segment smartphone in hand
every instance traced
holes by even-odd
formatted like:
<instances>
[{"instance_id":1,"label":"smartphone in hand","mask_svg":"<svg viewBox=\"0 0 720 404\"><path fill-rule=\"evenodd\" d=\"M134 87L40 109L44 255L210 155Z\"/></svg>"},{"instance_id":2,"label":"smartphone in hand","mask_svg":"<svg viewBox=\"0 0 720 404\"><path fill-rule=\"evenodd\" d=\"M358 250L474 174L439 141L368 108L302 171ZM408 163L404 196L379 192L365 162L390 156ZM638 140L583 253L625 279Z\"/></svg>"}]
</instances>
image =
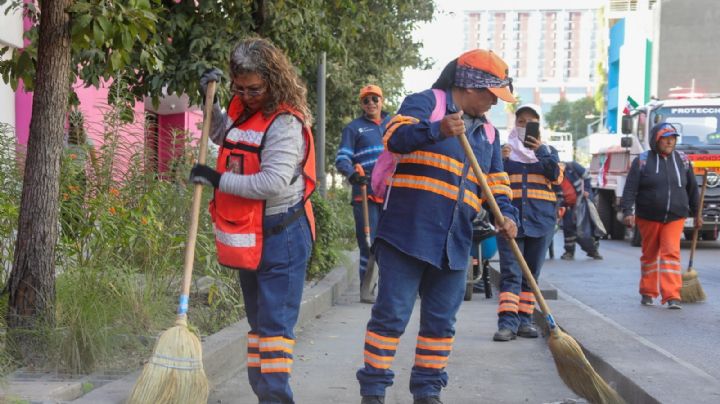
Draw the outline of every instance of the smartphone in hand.
<instances>
[{"instance_id":1,"label":"smartphone in hand","mask_svg":"<svg viewBox=\"0 0 720 404\"><path fill-rule=\"evenodd\" d=\"M527 141L528 137L531 137L537 140L539 137L539 122L527 122L525 129L525 137L523 142L524 146L529 147L529 143Z\"/></svg>"}]
</instances>

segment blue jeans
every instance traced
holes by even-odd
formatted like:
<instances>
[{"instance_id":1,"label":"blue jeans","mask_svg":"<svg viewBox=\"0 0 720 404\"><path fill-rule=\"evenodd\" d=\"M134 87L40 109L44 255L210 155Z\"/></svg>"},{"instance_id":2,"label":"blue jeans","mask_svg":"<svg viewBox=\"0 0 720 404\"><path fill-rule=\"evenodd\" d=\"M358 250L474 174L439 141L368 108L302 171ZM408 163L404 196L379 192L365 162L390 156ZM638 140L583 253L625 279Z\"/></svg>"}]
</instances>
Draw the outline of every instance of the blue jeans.
<instances>
[{"instance_id":1,"label":"blue jeans","mask_svg":"<svg viewBox=\"0 0 720 404\"><path fill-rule=\"evenodd\" d=\"M497 237L500 256L500 270L501 274L500 285L500 293L508 292L518 296L522 292L532 292L513 253L509 242L503 237ZM551 232L541 237L519 237L515 239L535 280L538 280L553 233ZM498 316L498 329L506 328L516 333L520 325L532 323L531 314L508 311L501 311Z\"/></svg>"},{"instance_id":2,"label":"blue jeans","mask_svg":"<svg viewBox=\"0 0 720 404\"><path fill-rule=\"evenodd\" d=\"M466 278L466 270L450 270L446 268L440 269L406 254L380 239L375 242L375 252L379 270L378 293L367 328L368 335L372 333L388 340L397 340L404 332L411 315L416 298L420 293L420 326L415 354L432 356L445 362L450 353L452 342L442 342L453 338L455 333L454 326L457 312L463 300ZM386 388L393 384L394 372L390 369L372 366L372 357L383 357L392 362L396 349L378 349L377 345L372 345L366 337L365 349L366 353L365 366L357 371L356 375L361 387L361 396L384 396ZM448 376L443 367L422 366L417 359L412 369L410 380L410 390L415 399L431 396L439 396L441 389L447 385ZM424 347L424 345L441 345L436 341L441 341L443 348Z\"/></svg>"},{"instance_id":3,"label":"blue jeans","mask_svg":"<svg viewBox=\"0 0 720 404\"><path fill-rule=\"evenodd\" d=\"M364 230L364 224L362 202L358 201L353 201L352 204L355 223L356 237L359 249L360 256L359 269L359 277L361 284L364 278L366 270L366 266L370 253L370 249L366 241ZM377 227L378 219L383 204L368 201L368 211L370 230L371 242L374 239Z\"/></svg>"},{"instance_id":4,"label":"blue jeans","mask_svg":"<svg viewBox=\"0 0 720 404\"><path fill-rule=\"evenodd\" d=\"M297 321L303 290L306 271L312 248L312 237L307 218L302 216L292 222L280 233L265 237L262 258L257 271L239 270L239 276L247 317L250 327L248 350L248 379L261 404L280 403L294 403L289 383L294 336L293 329ZM264 219L264 229L265 233L298 209L303 209L302 204L297 204L285 213L268 216ZM286 369L273 367L271 359L284 359L289 363ZM259 346L267 348L260 353Z\"/></svg>"}]
</instances>

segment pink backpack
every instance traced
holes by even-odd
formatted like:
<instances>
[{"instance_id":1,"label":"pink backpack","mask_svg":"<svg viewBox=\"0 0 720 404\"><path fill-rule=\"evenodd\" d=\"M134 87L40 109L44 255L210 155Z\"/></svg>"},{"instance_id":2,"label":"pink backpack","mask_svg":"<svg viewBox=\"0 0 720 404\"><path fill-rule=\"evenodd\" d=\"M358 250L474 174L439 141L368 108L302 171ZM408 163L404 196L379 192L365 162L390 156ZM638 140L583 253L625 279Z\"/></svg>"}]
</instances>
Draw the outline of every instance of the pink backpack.
<instances>
[{"instance_id":1,"label":"pink backpack","mask_svg":"<svg viewBox=\"0 0 720 404\"><path fill-rule=\"evenodd\" d=\"M386 190L388 183L392 189L392 178L398 162L400 158L400 154L395 154L386 149L384 149L379 156L377 161L373 169L371 179L371 184L374 196L381 198L389 199L389 189L386 196ZM435 97L436 105L430 117L430 122L434 122L442 120L445 115L446 109L446 94L444 90L436 89L432 89ZM492 145L495 139L495 129L489 121L483 125L489 141Z\"/></svg>"}]
</instances>

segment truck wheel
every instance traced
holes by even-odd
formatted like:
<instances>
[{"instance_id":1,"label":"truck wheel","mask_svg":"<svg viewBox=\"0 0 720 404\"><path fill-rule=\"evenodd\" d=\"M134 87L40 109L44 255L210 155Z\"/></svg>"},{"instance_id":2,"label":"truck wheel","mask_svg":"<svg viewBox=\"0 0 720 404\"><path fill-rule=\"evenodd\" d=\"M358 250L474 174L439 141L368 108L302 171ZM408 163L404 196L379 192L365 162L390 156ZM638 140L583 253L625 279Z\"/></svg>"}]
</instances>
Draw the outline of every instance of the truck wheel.
<instances>
[{"instance_id":1,"label":"truck wheel","mask_svg":"<svg viewBox=\"0 0 720 404\"><path fill-rule=\"evenodd\" d=\"M708 241L713 241L717 240L718 236L718 235L716 231L711 230L709 231L703 231L702 234L702 239Z\"/></svg>"},{"instance_id":2,"label":"truck wheel","mask_svg":"<svg viewBox=\"0 0 720 404\"><path fill-rule=\"evenodd\" d=\"M596 205L599 217L608 235L612 237L613 224L612 221L612 208L607 197L605 193L596 189L594 201Z\"/></svg>"},{"instance_id":3,"label":"truck wheel","mask_svg":"<svg viewBox=\"0 0 720 404\"><path fill-rule=\"evenodd\" d=\"M617 240L623 240L625 237L625 228L624 224L618 221L612 204L612 200L614 195L610 192L597 190L595 201L597 207L598 213L610 239Z\"/></svg>"},{"instance_id":4,"label":"truck wheel","mask_svg":"<svg viewBox=\"0 0 720 404\"><path fill-rule=\"evenodd\" d=\"M634 226L632 232L631 241L631 245L635 247L640 247L642 242L641 237L639 230L637 226Z\"/></svg>"}]
</instances>

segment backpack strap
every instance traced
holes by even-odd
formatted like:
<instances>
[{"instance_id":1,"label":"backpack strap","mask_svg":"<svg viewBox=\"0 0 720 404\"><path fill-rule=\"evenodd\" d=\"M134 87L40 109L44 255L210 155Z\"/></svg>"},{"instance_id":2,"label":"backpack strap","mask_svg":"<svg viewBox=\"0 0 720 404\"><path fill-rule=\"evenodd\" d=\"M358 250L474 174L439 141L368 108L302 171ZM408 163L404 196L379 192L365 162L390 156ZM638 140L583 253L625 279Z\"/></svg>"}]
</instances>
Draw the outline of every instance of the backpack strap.
<instances>
[{"instance_id":1,"label":"backpack strap","mask_svg":"<svg viewBox=\"0 0 720 404\"><path fill-rule=\"evenodd\" d=\"M429 119L431 123L442 120L445 115L446 111L447 102L446 97L446 91L439 89L432 89L435 99L436 104L434 109Z\"/></svg>"},{"instance_id":2,"label":"backpack strap","mask_svg":"<svg viewBox=\"0 0 720 404\"><path fill-rule=\"evenodd\" d=\"M489 120L487 120L487 122L483 124L484 131L489 143L492 144L494 143L496 136L496 130L495 128Z\"/></svg>"}]
</instances>

